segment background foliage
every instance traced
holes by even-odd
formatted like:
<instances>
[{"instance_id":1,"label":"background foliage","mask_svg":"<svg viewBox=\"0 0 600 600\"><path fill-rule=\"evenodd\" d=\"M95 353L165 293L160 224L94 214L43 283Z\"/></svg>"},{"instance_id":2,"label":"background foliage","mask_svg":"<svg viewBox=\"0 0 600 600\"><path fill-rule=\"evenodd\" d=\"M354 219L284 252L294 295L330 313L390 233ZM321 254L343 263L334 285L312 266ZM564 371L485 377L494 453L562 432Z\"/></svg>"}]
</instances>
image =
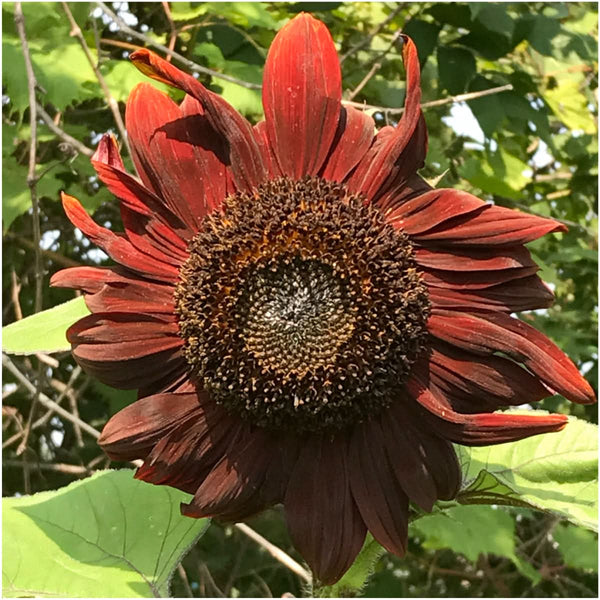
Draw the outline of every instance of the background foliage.
<instances>
[{"instance_id":1,"label":"background foliage","mask_svg":"<svg viewBox=\"0 0 600 600\"><path fill-rule=\"evenodd\" d=\"M552 309L521 315L541 329L572 357L594 386L597 380L597 5L590 3L258 3L130 3L44 3L24 3L25 30L37 83L36 193L39 199L41 270L36 269L36 236L27 179L31 137L28 85L21 43L15 27L15 4L3 3L3 325L72 299L73 292L48 288L49 276L64 266L107 262L103 253L94 248L66 221L58 197L59 189L78 197L99 222L119 231L118 204L98 182L88 159L101 134L110 130L123 140L111 106L122 114L128 93L142 77L125 59L138 46L171 48L189 62L174 58L174 64L196 70L202 83L218 92L254 122L262 118L259 85L266 53L277 30L297 11L311 11L329 26L342 58L345 98L369 105L379 125L396 121L404 97L403 67L396 34L402 29L416 41L423 73L423 103L510 84L512 89L461 103L452 101L424 108L431 144L423 176L439 185L464 189L496 203L559 219L569 226L569 233L549 236L530 245L544 277L555 289L556 302ZM380 553L364 596L597 596L597 538L581 516L565 522L556 515L536 512L520 501L514 506L454 506L418 520L411 526L409 552L404 560ZM60 331L61 323L44 317L41 326L7 331L4 349L27 354L9 357L14 369L3 371L3 496L13 496L60 488L109 465L89 431L48 407L45 397L97 430L134 396L107 388L83 374L64 349L49 356L35 350L56 350L51 331ZM177 596L301 596L303 581L235 527L213 523L196 543L203 527L176 540L175 549L192 547L172 579L171 594ZM164 593L178 554L161 571L130 558L137 544L151 543L142 537L108 550L100 538L76 556L85 561L106 560L106 568L116 568L131 594ZM28 514L62 531L73 525L59 519L61 498L87 488L69 487L52 500L4 501L3 511L23 527ZM251 521L250 526L300 561L286 533L280 511L275 508ZM540 406L597 423L597 408L572 405L557 395ZM572 493L585 504L586 493L594 494L597 476L590 472L586 487ZM38 580L35 595L70 591ZM14 367L42 393L36 403ZM559 465L565 475L584 459L575 454L572 462ZM41 275L41 307L36 307L35 290L37 274ZM120 556L132 563L131 577L119 565ZM93 528L94 509L90 505L85 522ZM3 556L19 557L20 550L10 546ZM243 81L246 86L217 76L223 73ZM68 11L82 31L77 38ZM56 533L57 553L66 542ZM498 447L481 464L500 456ZM97 523L99 532L118 526ZM149 500L141 514L154 514ZM141 535L149 530L144 522L137 524ZM481 490L491 482L476 480ZM580 452L594 453L593 443ZM5 585L6 595L19 592ZM90 50L91 65L81 44ZM500 477L492 485L507 485Z\"/></svg>"}]
</instances>

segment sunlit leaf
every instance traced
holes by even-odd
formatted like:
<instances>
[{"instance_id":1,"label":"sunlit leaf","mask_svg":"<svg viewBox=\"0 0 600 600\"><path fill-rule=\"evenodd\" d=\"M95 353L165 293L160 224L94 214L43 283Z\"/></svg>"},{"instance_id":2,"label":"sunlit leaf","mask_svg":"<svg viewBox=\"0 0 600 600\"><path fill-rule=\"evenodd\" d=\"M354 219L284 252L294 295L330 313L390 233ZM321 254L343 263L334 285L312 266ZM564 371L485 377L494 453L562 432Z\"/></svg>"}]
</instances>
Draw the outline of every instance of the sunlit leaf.
<instances>
[{"instance_id":1,"label":"sunlit leaf","mask_svg":"<svg viewBox=\"0 0 600 600\"><path fill-rule=\"evenodd\" d=\"M2 348L4 352L15 354L33 354L39 352L49 353L70 350L71 346L66 337L66 331L74 322L90 313L85 304L83 297L79 297L54 307L35 314L10 324L2 328Z\"/></svg>"},{"instance_id":2,"label":"sunlit leaf","mask_svg":"<svg viewBox=\"0 0 600 600\"><path fill-rule=\"evenodd\" d=\"M464 504L499 504L527 506L553 514L590 529L598 530L598 437L597 426L572 417L566 427L560 432L531 437L521 441L494 446L471 448L456 446L463 471L463 488L458 497L458 501ZM544 411L527 411L526 415Z\"/></svg>"},{"instance_id":3,"label":"sunlit leaf","mask_svg":"<svg viewBox=\"0 0 600 600\"><path fill-rule=\"evenodd\" d=\"M565 524L559 524L552 532L552 536L558 544L558 549L562 555L566 565L573 568L589 569L597 572L598 568L598 541L597 534L579 527Z\"/></svg>"},{"instance_id":4,"label":"sunlit leaf","mask_svg":"<svg viewBox=\"0 0 600 600\"><path fill-rule=\"evenodd\" d=\"M16 498L3 498L3 566L2 573L3 595L15 597L155 597L168 595L171 575L182 556L207 527L208 520L187 518L180 515L179 504L190 497L167 486L154 486L134 479L132 470L116 471L102 471L89 478L54 491Z\"/></svg>"}]
</instances>

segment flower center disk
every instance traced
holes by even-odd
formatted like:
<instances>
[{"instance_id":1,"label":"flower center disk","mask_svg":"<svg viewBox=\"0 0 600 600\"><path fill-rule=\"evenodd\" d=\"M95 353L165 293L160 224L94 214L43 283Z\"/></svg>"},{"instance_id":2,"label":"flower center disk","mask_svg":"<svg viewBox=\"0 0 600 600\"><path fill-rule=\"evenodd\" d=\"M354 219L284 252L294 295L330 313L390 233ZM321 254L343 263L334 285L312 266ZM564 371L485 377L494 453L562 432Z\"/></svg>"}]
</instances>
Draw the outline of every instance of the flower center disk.
<instances>
[{"instance_id":1,"label":"flower center disk","mask_svg":"<svg viewBox=\"0 0 600 600\"><path fill-rule=\"evenodd\" d=\"M283 178L266 182L252 192L228 197L219 211L208 215L189 247L189 258L182 267L175 295L176 310L185 356L195 383L209 391L215 401L259 427L300 432L336 431L376 415L392 402L427 340L426 322L430 312L427 290L416 268L412 246L406 235L390 226L379 211L341 185L309 176L298 182Z\"/></svg>"}]
</instances>

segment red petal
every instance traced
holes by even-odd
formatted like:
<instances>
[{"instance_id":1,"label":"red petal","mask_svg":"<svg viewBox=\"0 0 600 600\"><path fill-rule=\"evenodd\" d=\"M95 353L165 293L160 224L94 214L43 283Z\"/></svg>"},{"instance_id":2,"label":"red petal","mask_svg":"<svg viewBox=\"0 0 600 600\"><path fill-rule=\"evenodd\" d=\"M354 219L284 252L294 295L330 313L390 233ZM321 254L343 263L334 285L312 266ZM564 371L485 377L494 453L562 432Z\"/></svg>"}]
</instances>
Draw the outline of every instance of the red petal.
<instances>
[{"instance_id":1,"label":"red petal","mask_svg":"<svg viewBox=\"0 0 600 600\"><path fill-rule=\"evenodd\" d=\"M406 179L406 173L398 171L396 179L392 180L391 184L386 186L386 190L383 194L378 194L376 201L377 206L386 216L390 214L399 206L410 200L431 190L431 186L417 174L415 172Z\"/></svg>"},{"instance_id":2,"label":"red petal","mask_svg":"<svg viewBox=\"0 0 600 600\"><path fill-rule=\"evenodd\" d=\"M188 240L196 233L194 228L189 229L176 213L170 210L159 197L139 183L137 179L125 172L114 139L107 133L102 138L92 159L92 164L101 180L115 196L121 200L121 214L129 214L133 212L136 218L144 217L144 221L150 221L150 231L156 230L156 236L164 240L168 248L172 246L174 252L185 251Z\"/></svg>"},{"instance_id":3,"label":"red petal","mask_svg":"<svg viewBox=\"0 0 600 600\"><path fill-rule=\"evenodd\" d=\"M424 383L413 377L406 384L407 391L423 408L422 417L429 422L434 432L438 435L456 443L467 445L490 445L514 441L539 434L559 431L564 428L568 420L567 415L555 414L550 414L546 416L532 415L521 415L498 413L489 413L462 415L451 410L430 391Z\"/></svg>"},{"instance_id":4,"label":"red petal","mask_svg":"<svg viewBox=\"0 0 600 600\"><path fill-rule=\"evenodd\" d=\"M388 222L412 236L421 238L421 234L428 231L445 222L462 215L469 215L469 219L478 211L484 210L488 206L481 200L470 194L456 190L447 190L433 189L402 204L387 215Z\"/></svg>"},{"instance_id":5,"label":"red petal","mask_svg":"<svg viewBox=\"0 0 600 600\"><path fill-rule=\"evenodd\" d=\"M183 90L200 102L213 129L218 132L227 145L229 163L234 175L236 186L240 189L250 190L258 186L268 176L262 161L260 150L250 124L221 97L209 91L193 77L183 72L147 49L140 49L131 54L130 58L141 72L154 79Z\"/></svg>"},{"instance_id":6,"label":"red petal","mask_svg":"<svg viewBox=\"0 0 600 600\"><path fill-rule=\"evenodd\" d=\"M433 242L445 244L472 246L502 245L513 246L528 243L550 232L566 231L566 227L556 221L485 203L467 192L449 189L439 189L425 194L426 198L421 200L424 204L417 214L406 215L406 205L401 206L389 219L394 225L403 229L418 242Z\"/></svg>"},{"instance_id":7,"label":"red petal","mask_svg":"<svg viewBox=\"0 0 600 600\"><path fill-rule=\"evenodd\" d=\"M382 442L383 438L382 428L376 420L371 420L356 428L350 441L350 478L352 493L364 522L377 541L389 551L399 556L403 556L407 548L408 516L408 497L400 486L390 465Z\"/></svg>"},{"instance_id":8,"label":"red petal","mask_svg":"<svg viewBox=\"0 0 600 600\"><path fill-rule=\"evenodd\" d=\"M347 442L342 439L325 440L320 437L308 439L301 449L298 459L291 473L290 480L284 502L285 513L289 531L295 546L307 562L318 580L325 584L331 584L338 580L352 564L363 544L367 532L351 494L349 478L351 466L347 462Z\"/></svg>"},{"instance_id":9,"label":"red petal","mask_svg":"<svg viewBox=\"0 0 600 600\"><path fill-rule=\"evenodd\" d=\"M524 322L504 314L491 314L480 316L435 309L428 322L428 328L431 334L455 346L486 356L498 352L502 352L514 360L522 363L549 388L575 402L587 404L595 402L595 395L590 386L567 356L561 351L544 335Z\"/></svg>"},{"instance_id":10,"label":"red petal","mask_svg":"<svg viewBox=\"0 0 600 600\"><path fill-rule=\"evenodd\" d=\"M391 186L393 181L400 176L405 181L422 166L427 149L426 127L420 109L421 92L420 85L420 71L416 47L409 37L404 35L403 57L406 73L406 89L405 110L396 128L390 133L388 129L383 135L379 134L371 150L360 163L349 181L349 186L352 191L361 191L371 200L382 193L382 188Z\"/></svg>"},{"instance_id":11,"label":"red petal","mask_svg":"<svg viewBox=\"0 0 600 600\"><path fill-rule=\"evenodd\" d=\"M305 175L316 175L326 159L336 132L341 108L341 72L334 43L326 26L305 12L294 18L279 31L270 47L265 65L263 79L263 101L267 133L283 173L297 180Z\"/></svg>"},{"instance_id":12,"label":"red petal","mask_svg":"<svg viewBox=\"0 0 600 600\"><path fill-rule=\"evenodd\" d=\"M183 341L177 334L177 326L172 316L135 315L124 313L96 313L83 318L68 329L67 338L73 346L72 352L78 363L89 373L108 385L122 389L135 389L145 386L150 386L160 379L179 372L184 360L180 351Z\"/></svg>"},{"instance_id":13,"label":"red petal","mask_svg":"<svg viewBox=\"0 0 600 600\"><path fill-rule=\"evenodd\" d=\"M191 98L186 104L188 113L195 108L195 113L185 115L179 106L166 95L148 84L139 84L131 93L127 102L126 121L136 164L146 186L153 190L165 200L170 209L181 217L193 231L198 230L203 217L220 205L226 194L226 167L222 161L227 159L225 145L221 135L213 129L199 104Z\"/></svg>"},{"instance_id":14,"label":"red petal","mask_svg":"<svg viewBox=\"0 0 600 600\"><path fill-rule=\"evenodd\" d=\"M181 423L195 418L202 413L197 396L194 392L187 394L161 394L147 397L126 407L111 418L105 426L99 439L98 443L112 460L126 461L145 458L150 450L165 436Z\"/></svg>"},{"instance_id":15,"label":"red petal","mask_svg":"<svg viewBox=\"0 0 600 600\"><path fill-rule=\"evenodd\" d=\"M333 149L325 163L325 167L321 175L325 179L341 182L360 161L370 148L375 132L374 120L367 114L352 107L342 107L338 128L332 144Z\"/></svg>"},{"instance_id":16,"label":"red petal","mask_svg":"<svg viewBox=\"0 0 600 600\"><path fill-rule=\"evenodd\" d=\"M282 173L277 161L274 151L269 141L265 121L261 121L254 126L256 138L262 153L263 161L271 178L281 177Z\"/></svg>"},{"instance_id":17,"label":"red petal","mask_svg":"<svg viewBox=\"0 0 600 600\"><path fill-rule=\"evenodd\" d=\"M62 193L63 206L70 221L77 227L95 244L101 247L112 258L119 263L139 273L161 281L173 282L177 280L178 270L173 266L138 251L126 238L117 235L105 228L97 225L88 215L77 199Z\"/></svg>"},{"instance_id":18,"label":"red petal","mask_svg":"<svg viewBox=\"0 0 600 600\"><path fill-rule=\"evenodd\" d=\"M167 313L172 314L174 309L173 298L174 288L169 285L163 285L130 275L124 269L122 274L114 267L105 268L85 267L74 267L57 272L51 279L51 286L79 289L86 292L85 301L91 312Z\"/></svg>"},{"instance_id":19,"label":"red petal","mask_svg":"<svg viewBox=\"0 0 600 600\"><path fill-rule=\"evenodd\" d=\"M95 162L106 164L120 171L125 171L125 169L116 139L113 134L105 134L101 139L96 150L91 158L92 163Z\"/></svg>"},{"instance_id":20,"label":"red petal","mask_svg":"<svg viewBox=\"0 0 600 600\"><path fill-rule=\"evenodd\" d=\"M540 269L535 264L534 266L511 269L483 271L478 271L463 272L457 271L453 272L443 270L423 269L422 274L423 281L429 286L439 288L454 290L480 290L503 284L528 277L536 273Z\"/></svg>"}]
</instances>

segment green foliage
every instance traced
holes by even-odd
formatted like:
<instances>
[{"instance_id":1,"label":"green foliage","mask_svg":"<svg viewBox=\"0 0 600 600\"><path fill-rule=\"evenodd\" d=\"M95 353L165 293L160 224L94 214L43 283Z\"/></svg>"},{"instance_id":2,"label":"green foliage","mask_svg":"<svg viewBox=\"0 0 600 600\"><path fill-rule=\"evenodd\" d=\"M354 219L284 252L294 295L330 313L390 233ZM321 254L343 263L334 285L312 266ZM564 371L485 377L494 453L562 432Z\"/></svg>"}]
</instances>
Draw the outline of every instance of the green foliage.
<instances>
[{"instance_id":1,"label":"green foliage","mask_svg":"<svg viewBox=\"0 0 600 600\"><path fill-rule=\"evenodd\" d=\"M185 518L179 514L179 503L190 497L167 487L157 487L133 479L131 470L100 472L89 478L53 492L47 492L19 498L2 499L3 557L2 580L4 594L15 597L155 597L168 595L170 578L181 557L206 529L208 521Z\"/></svg>"},{"instance_id":2,"label":"green foliage","mask_svg":"<svg viewBox=\"0 0 600 600\"><path fill-rule=\"evenodd\" d=\"M598 435L597 426L571 417L565 428L560 432L495 446L471 448L457 446L458 456L462 466L464 485L456 500L463 504L479 504L483 503L527 506L558 515L574 523L598 531Z\"/></svg>"},{"instance_id":3,"label":"green foliage","mask_svg":"<svg viewBox=\"0 0 600 600\"><path fill-rule=\"evenodd\" d=\"M445 511L422 517L412 524L413 531L424 538L423 547L430 549L450 548L465 555L471 562L476 562L480 554L493 554L510 559L520 571L534 583L538 583L541 578L538 572L516 554L515 523L510 514L498 508L487 506L454 506Z\"/></svg>"},{"instance_id":4,"label":"green foliage","mask_svg":"<svg viewBox=\"0 0 600 600\"><path fill-rule=\"evenodd\" d=\"M566 565L570 567L596 571L598 570L598 540L597 535L592 532L565 524L560 524L553 530L552 535L558 544L558 548L564 559Z\"/></svg>"},{"instance_id":5,"label":"green foliage","mask_svg":"<svg viewBox=\"0 0 600 600\"><path fill-rule=\"evenodd\" d=\"M90 314L82 296L65 303L35 314L2 328L2 351L13 354L33 354L40 352L50 353L69 350L71 346L66 337L66 329L79 319Z\"/></svg>"}]
</instances>

